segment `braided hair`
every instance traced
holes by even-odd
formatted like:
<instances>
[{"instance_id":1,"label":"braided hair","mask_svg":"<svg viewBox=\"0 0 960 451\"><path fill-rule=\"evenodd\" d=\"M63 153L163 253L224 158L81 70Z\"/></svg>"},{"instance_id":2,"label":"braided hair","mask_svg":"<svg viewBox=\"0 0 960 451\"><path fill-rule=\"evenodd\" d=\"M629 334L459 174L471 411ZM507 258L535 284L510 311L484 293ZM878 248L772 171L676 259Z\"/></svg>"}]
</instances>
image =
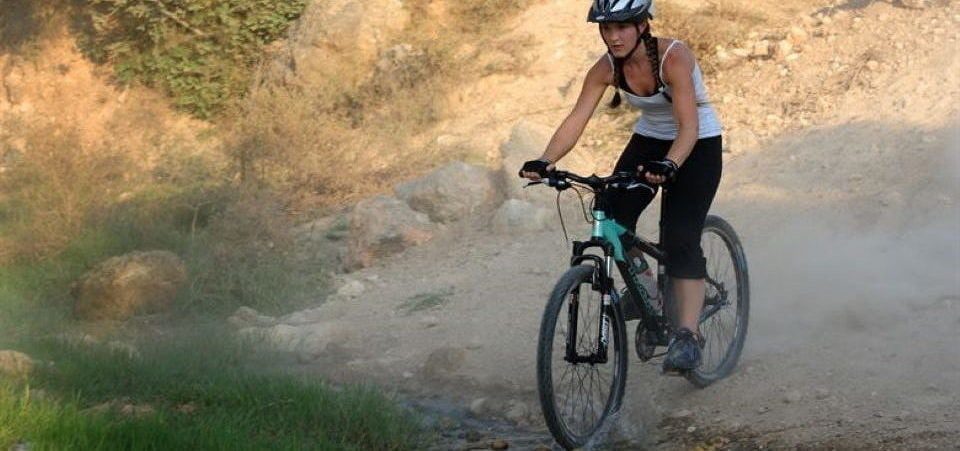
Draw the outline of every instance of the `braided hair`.
<instances>
[{"instance_id":1,"label":"braided hair","mask_svg":"<svg viewBox=\"0 0 960 451\"><path fill-rule=\"evenodd\" d=\"M660 66L658 40L659 39L651 35L649 23L646 30L638 36L638 40L637 45L644 44L646 54L651 65L656 86L654 91L659 91L663 85L660 75ZM614 64L614 85L616 90L614 96L609 105L612 109L620 106L622 102L620 91L620 78L624 77L623 66L626 60L630 58L636 49L636 46L625 58L613 58ZM639 24L636 25L639 32Z\"/></svg>"}]
</instances>

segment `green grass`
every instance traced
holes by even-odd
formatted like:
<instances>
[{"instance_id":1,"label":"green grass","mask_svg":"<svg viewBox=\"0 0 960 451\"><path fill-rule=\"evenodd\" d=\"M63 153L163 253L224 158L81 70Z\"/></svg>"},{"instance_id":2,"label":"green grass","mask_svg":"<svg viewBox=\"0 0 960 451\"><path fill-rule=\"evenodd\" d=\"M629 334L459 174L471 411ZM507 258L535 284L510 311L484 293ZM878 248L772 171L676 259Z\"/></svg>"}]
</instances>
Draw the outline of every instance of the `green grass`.
<instances>
[{"instance_id":1,"label":"green grass","mask_svg":"<svg viewBox=\"0 0 960 451\"><path fill-rule=\"evenodd\" d=\"M295 310L297 293L314 293L312 285L300 284L290 251L292 241L281 209L268 199L203 192L197 198L152 189L110 209L94 209L78 233L56 252L15 259L0 267L0 349L17 349L42 362L26 381L0 380L0 451L25 442L32 450L107 449L358 449L413 449L422 446L424 434L416 417L371 387L332 387L314 379L297 378L274 371L278 358L231 339L233 332L223 328L222 314L245 304L270 312ZM118 323L76 323L70 317L72 302L70 287L89 269L108 258L134 250L170 250L185 260L191 279L171 315ZM110 350L108 345L69 344L58 338L62 333L93 333L105 344L114 339L137 346L136 356ZM104 405L150 406L152 413L139 416L125 415L116 408L93 412L89 408ZM0 219L0 230L9 233L9 224Z\"/></svg>"},{"instance_id":2,"label":"green grass","mask_svg":"<svg viewBox=\"0 0 960 451\"><path fill-rule=\"evenodd\" d=\"M349 233L349 220L345 217L338 218L330 228L326 232L324 237L332 241L340 241L346 239Z\"/></svg>"},{"instance_id":3,"label":"green grass","mask_svg":"<svg viewBox=\"0 0 960 451\"><path fill-rule=\"evenodd\" d=\"M300 379L263 370L270 367L251 346L222 338L229 335L215 327L197 327L193 333L181 331L174 340L148 340L139 345L139 356L133 357L98 346L70 345L50 338L21 342L20 346L38 360L54 362L37 368L26 383L0 382L0 450L21 442L29 443L31 449L134 449L358 449L412 449L423 445L421 427L412 415L373 389L361 387L331 387L312 380ZM108 402L153 407L154 413L138 416L125 415L114 409L95 413L83 410ZM183 405L192 405L193 412L184 412Z\"/></svg>"},{"instance_id":4,"label":"green grass","mask_svg":"<svg viewBox=\"0 0 960 451\"><path fill-rule=\"evenodd\" d=\"M406 299L397 309L406 314L410 314L419 311L426 310L438 307L449 301L449 298L453 293L452 287L439 292L422 293Z\"/></svg>"}]
</instances>

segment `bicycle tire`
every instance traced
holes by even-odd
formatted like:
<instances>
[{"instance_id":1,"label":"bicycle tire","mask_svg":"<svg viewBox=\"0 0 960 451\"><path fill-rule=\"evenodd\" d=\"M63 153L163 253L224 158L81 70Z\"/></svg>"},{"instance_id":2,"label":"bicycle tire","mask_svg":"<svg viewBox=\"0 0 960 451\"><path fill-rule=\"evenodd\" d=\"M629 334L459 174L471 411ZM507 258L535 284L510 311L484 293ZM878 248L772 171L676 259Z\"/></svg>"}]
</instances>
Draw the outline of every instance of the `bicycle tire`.
<instances>
[{"instance_id":1,"label":"bicycle tire","mask_svg":"<svg viewBox=\"0 0 960 451\"><path fill-rule=\"evenodd\" d=\"M564 337L560 337L558 350L557 332L558 318L568 322L569 310L563 308L573 296L574 290L581 291L584 285L589 292L599 293L592 288L596 272L594 267L589 265L577 265L569 269L556 284L547 302L541 324L538 343L537 364L537 377L540 402L545 421L553 436L561 446L567 449L579 448L593 441L611 415L619 410L624 395L628 362L628 354L625 324L618 308L613 309L614 315L610 322L612 340L608 349L608 364L612 363L610 387L599 416L587 427L575 431L562 414L567 408L554 389L554 363L561 363L574 368L578 365L590 365L589 372L596 369L593 364L573 364L562 360L566 342ZM565 372L559 376L559 384L563 381ZM577 297L578 307L580 301L578 293ZM559 356L560 362L554 361ZM575 407L571 413L576 414Z\"/></svg>"},{"instance_id":2,"label":"bicycle tire","mask_svg":"<svg viewBox=\"0 0 960 451\"><path fill-rule=\"evenodd\" d=\"M732 264L736 283L736 311L733 315L735 329L732 335L730 343L726 345L721 359L717 365L709 371L705 370L703 362L697 370L684 373L687 380L699 387L703 388L729 375L735 367L742 352L746 336L749 320L749 277L746 257L740 241L732 226L720 217L711 215L706 218L701 240L702 243L713 234L723 242L727 251L727 256ZM711 337L709 331L704 331L706 322L718 317L723 310L701 323L701 331L708 340L707 346L711 345ZM711 263L708 257L708 276L718 281L723 274L711 274ZM718 268L718 261L714 261L713 269ZM714 260L725 259L714 255ZM705 354L710 349L705 347Z\"/></svg>"}]
</instances>

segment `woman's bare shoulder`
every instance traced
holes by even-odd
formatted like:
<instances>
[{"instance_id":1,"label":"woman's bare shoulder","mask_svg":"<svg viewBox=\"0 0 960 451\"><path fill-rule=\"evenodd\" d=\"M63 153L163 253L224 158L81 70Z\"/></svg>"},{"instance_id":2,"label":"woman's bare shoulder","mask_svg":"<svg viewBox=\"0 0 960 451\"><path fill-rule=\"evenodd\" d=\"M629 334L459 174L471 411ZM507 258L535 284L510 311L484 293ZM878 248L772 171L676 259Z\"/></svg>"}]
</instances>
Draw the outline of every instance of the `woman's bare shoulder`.
<instances>
[{"instance_id":1,"label":"woman's bare shoulder","mask_svg":"<svg viewBox=\"0 0 960 451\"><path fill-rule=\"evenodd\" d=\"M659 52L663 61L663 66L672 65L679 63L693 64L697 61L693 52L682 40L666 37L660 37L658 41Z\"/></svg>"},{"instance_id":2,"label":"woman's bare shoulder","mask_svg":"<svg viewBox=\"0 0 960 451\"><path fill-rule=\"evenodd\" d=\"M608 85L613 85L613 69L611 60L607 53L603 53L596 61L589 70L587 74L587 79L593 79Z\"/></svg>"}]
</instances>

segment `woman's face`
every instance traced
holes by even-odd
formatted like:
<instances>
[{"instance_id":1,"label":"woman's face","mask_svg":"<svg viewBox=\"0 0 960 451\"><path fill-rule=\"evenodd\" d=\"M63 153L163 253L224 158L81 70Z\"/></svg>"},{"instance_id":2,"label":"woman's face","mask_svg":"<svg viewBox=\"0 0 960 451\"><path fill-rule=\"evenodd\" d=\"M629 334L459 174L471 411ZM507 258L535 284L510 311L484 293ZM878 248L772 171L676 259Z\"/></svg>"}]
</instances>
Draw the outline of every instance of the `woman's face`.
<instances>
[{"instance_id":1,"label":"woman's face","mask_svg":"<svg viewBox=\"0 0 960 451\"><path fill-rule=\"evenodd\" d=\"M638 25L633 23L615 22L605 22L600 24L600 29L601 35L614 57L621 58L626 56L637 45L638 33L647 25L643 24Z\"/></svg>"}]
</instances>

